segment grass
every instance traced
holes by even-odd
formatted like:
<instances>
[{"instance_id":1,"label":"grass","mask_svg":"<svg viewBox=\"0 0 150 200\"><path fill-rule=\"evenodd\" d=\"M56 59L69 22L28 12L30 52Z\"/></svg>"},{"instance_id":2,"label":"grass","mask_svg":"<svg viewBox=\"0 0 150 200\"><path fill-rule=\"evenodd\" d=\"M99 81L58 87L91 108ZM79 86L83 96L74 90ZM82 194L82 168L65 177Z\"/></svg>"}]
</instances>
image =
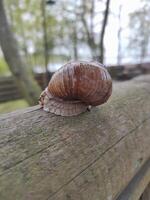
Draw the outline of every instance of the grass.
<instances>
[{"instance_id":1,"label":"grass","mask_svg":"<svg viewBox=\"0 0 150 200\"><path fill-rule=\"evenodd\" d=\"M0 75L10 75L11 73L6 62L5 62L4 58L0 58Z\"/></svg>"},{"instance_id":2,"label":"grass","mask_svg":"<svg viewBox=\"0 0 150 200\"><path fill-rule=\"evenodd\" d=\"M0 103L0 114L5 113L6 113L17 110L19 109L28 107L28 104L25 100L21 99L22 100L17 100L11 101L4 103Z\"/></svg>"}]
</instances>

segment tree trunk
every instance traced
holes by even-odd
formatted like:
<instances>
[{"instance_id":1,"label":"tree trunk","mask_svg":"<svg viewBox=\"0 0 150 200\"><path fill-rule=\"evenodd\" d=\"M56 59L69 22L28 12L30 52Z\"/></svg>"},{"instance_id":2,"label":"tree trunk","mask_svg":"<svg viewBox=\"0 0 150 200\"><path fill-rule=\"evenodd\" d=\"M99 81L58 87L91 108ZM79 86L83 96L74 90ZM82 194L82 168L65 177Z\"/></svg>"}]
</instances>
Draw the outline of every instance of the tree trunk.
<instances>
[{"instance_id":1,"label":"tree trunk","mask_svg":"<svg viewBox=\"0 0 150 200\"><path fill-rule=\"evenodd\" d=\"M71 38L72 36L73 51L73 56L74 60L78 60L78 31L77 30L78 26L77 28L78 20L77 5L77 1L75 4L74 10L75 20L72 21L73 25L72 29L73 29L72 35Z\"/></svg>"},{"instance_id":2,"label":"tree trunk","mask_svg":"<svg viewBox=\"0 0 150 200\"><path fill-rule=\"evenodd\" d=\"M91 112L87 112L75 117L61 117L41 110L38 106L19 111L12 113L1 115L0 120L0 199L5 200L100 200L138 200L150 180L150 111L150 76L145 76L123 83L115 83L112 97L106 104L92 109Z\"/></svg>"},{"instance_id":3,"label":"tree trunk","mask_svg":"<svg viewBox=\"0 0 150 200\"><path fill-rule=\"evenodd\" d=\"M81 20L83 24L84 30L85 28L87 43L90 48L92 57L94 59L98 58L97 57L97 45L95 41L94 32L94 15L95 3L94 1L96 0L92 0L91 4L90 15L90 29L88 26L88 22L86 18L85 19L85 14L87 11L87 7L86 3L88 3L84 0L82 0L82 5Z\"/></svg>"},{"instance_id":4,"label":"tree trunk","mask_svg":"<svg viewBox=\"0 0 150 200\"><path fill-rule=\"evenodd\" d=\"M121 64L122 54L122 48L121 43L122 45L121 36L122 31L121 20L121 16L122 8L122 4L120 4L119 9L118 19L119 23L119 27L117 36L118 38L118 45L117 60L117 64L120 65Z\"/></svg>"},{"instance_id":5,"label":"tree trunk","mask_svg":"<svg viewBox=\"0 0 150 200\"><path fill-rule=\"evenodd\" d=\"M102 28L100 36L100 46L99 44L100 48L100 55L99 59L102 64L104 60L104 39L105 31L107 23L109 12L109 10L110 0L107 0L106 3L106 8L104 13L104 17L103 21Z\"/></svg>"},{"instance_id":6,"label":"tree trunk","mask_svg":"<svg viewBox=\"0 0 150 200\"><path fill-rule=\"evenodd\" d=\"M14 76L17 83L18 87L20 90L25 99L27 100L30 105L33 105L37 103L40 92L40 88L29 72L28 73L27 67L23 59L19 53L18 47L17 45L17 41L16 41L8 23L6 15L4 8L3 0L0 0L0 42L3 53L6 61L11 71Z\"/></svg>"},{"instance_id":7,"label":"tree trunk","mask_svg":"<svg viewBox=\"0 0 150 200\"><path fill-rule=\"evenodd\" d=\"M47 86L49 81L48 77L49 71L48 71L49 55L49 49L48 44L47 29L46 14L46 2L45 0L41 0L41 4L42 18L42 22L43 36L43 40L44 52L44 56L45 72L45 78L44 76L45 82L45 87Z\"/></svg>"},{"instance_id":8,"label":"tree trunk","mask_svg":"<svg viewBox=\"0 0 150 200\"><path fill-rule=\"evenodd\" d=\"M77 26L76 21L72 22L74 23L73 28L73 52L74 56L73 54L74 60L76 60L78 59L78 44L77 31Z\"/></svg>"}]
</instances>

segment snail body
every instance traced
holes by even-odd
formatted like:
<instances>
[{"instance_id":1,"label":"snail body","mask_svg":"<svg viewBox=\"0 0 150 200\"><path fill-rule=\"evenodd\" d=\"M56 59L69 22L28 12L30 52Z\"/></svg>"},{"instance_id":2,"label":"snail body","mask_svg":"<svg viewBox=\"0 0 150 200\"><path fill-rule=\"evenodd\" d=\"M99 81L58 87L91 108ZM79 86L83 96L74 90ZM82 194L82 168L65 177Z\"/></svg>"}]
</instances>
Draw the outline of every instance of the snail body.
<instances>
[{"instance_id":1,"label":"snail body","mask_svg":"<svg viewBox=\"0 0 150 200\"><path fill-rule=\"evenodd\" d=\"M70 62L61 67L52 77L49 83L47 88L43 91L40 97L40 104L46 111L54 113L58 115L66 116L70 116L77 115L84 112L92 106L100 105L106 102L110 96L112 92L112 83L111 78L108 72L104 66L97 62L78 61L74 62Z\"/></svg>"}]
</instances>

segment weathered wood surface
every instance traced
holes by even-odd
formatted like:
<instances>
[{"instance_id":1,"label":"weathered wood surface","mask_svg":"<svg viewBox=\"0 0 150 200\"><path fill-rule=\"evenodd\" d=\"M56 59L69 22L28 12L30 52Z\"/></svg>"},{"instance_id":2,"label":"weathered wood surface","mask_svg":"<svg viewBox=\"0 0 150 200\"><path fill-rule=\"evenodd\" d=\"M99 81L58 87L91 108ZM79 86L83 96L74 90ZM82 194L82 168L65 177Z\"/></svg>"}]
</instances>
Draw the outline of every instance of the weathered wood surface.
<instances>
[{"instance_id":1,"label":"weathered wood surface","mask_svg":"<svg viewBox=\"0 0 150 200\"><path fill-rule=\"evenodd\" d=\"M137 75L147 74L149 73L150 75L150 63L141 63L139 64L130 64L110 66L109 65L108 69L111 75L114 79L121 80L128 80L133 78L134 77L139 76Z\"/></svg>"},{"instance_id":2,"label":"weathered wood surface","mask_svg":"<svg viewBox=\"0 0 150 200\"><path fill-rule=\"evenodd\" d=\"M150 198L150 182L149 184L146 188L141 197L140 200L149 200Z\"/></svg>"},{"instance_id":3,"label":"weathered wood surface","mask_svg":"<svg viewBox=\"0 0 150 200\"><path fill-rule=\"evenodd\" d=\"M142 195L140 200L149 200L150 198L150 183L146 188L143 194Z\"/></svg>"},{"instance_id":4,"label":"weathered wood surface","mask_svg":"<svg viewBox=\"0 0 150 200\"><path fill-rule=\"evenodd\" d=\"M150 157L150 76L145 76L127 82L115 84L113 94L108 103L76 117L65 118L46 113L37 107L30 108L12 113L1 115L0 120L0 199L5 200L77 200L115 200ZM147 175L146 182L150 181L150 177Z\"/></svg>"},{"instance_id":5,"label":"weathered wood surface","mask_svg":"<svg viewBox=\"0 0 150 200\"><path fill-rule=\"evenodd\" d=\"M148 184L150 180L150 161L149 159L133 178L127 186L119 196L116 200L150 200L150 196L148 199L148 189L146 189Z\"/></svg>"}]
</instances>

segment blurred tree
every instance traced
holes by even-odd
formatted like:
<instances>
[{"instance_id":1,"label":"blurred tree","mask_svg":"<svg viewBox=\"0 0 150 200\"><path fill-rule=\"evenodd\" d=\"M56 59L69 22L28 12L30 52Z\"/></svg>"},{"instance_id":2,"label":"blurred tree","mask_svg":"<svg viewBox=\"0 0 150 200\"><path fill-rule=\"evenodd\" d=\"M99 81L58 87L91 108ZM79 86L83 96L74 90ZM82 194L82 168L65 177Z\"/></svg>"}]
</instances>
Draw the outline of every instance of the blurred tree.
<instances>
[{"instance_id":1,"label":"blurred tree","mask_svg":"<svg viewBox=\"0 0 150 200\"><path fill-rule=\"evenodd\" d=\"M40 93L40 89L36 82L34 80L30 73L27 71L27 67L23 59L20 54L18 49L17 42L10 28L6 15L4 7L3 0L0 0L0 42L3 53L6 61L11 71L14 76L20 90L23 95L30 105L32 105L36 104Z\"/></svg>"},{"instance_id":2,"label":"blurred tree","mask_svg":"<svg viewBox=\"0 0 150 200\"><path fill-rule=\"evenodd\" d=\"M104 56L104 39L105 31L107 23L109 12L109 10L110 0L106 0L106 5L104 13L104 18L103 19L101 32L100 37L100 54L99 59L103 64Z\"/></svg>"},{"instance_id":3,"label":"blurred tree","mask_svg":"<svg viewBox=\"0 0 150 200\"><path fill-rule=\"evenodd\" d=\"M74 13L73 27L72 28L73 32L72 39L73 37L72 42L73 40L73 45L74 59L77 60L78 58L78 36L77 21L78 19L77 14L77 10L76 12L77 8L77 3L75 3L74 12Z\"/></svg>"},{"instance_id":4,"label":"blurred tree","mask_svg":"<svg viewBox=\"0 0 150 200\"><path fill-rule=\"evenodd\" d=\"M102 12L102 16L103 18L101 22L101 29L99 33L99 37L97 39L97 35L94 33L94 29L95 11L95 0L91 0L90 2L86 0L82 0L82 6L81 19L83 23L83 25L85 29L87 40L87 42L91 50L92 56L92 57L97 59L101 62L103 63L104 57L104 39L105 31L107 23L109 12L110 0L106 0L105 3L105 7L103 11ZM88 20L89 22L90 20L90 26L89 24ZM99 2L103 3L102 1ZM87 16L88 14L89 18Z\"/></svg>"},{"instance_id":5,"label":"blurred tree","mask_svg":"<svg viewBox=\"0 0 150 200\"><path fill-rule=\"evenodd\" d=\"M17 26L17 32L19 32L21 37L18 37L19 41L20 40L19 44L22 51L26 57L27 60L28 56L28 50L26 40L26 35L23 24L21 16L22 10L18 7L20 7L18 1L14 2L13 0L7 1L9 0L6 0L5 3L7 14L10 24L11 28L15 33L16 29L16 24Z\"/></svg>"},{"instance_id":6,"label":"blurred tree","mask_svg":"<svg viewBox=\"0 0 150 200\"><path fill-rule=\"evenodd\" d=\"M94 31L94 16L95 4L95 0L93 0L90 2L89 2L86 0L82 0L81 9L81 20L83 24L83 26L85 30L87 42L90 48L91 52L93 58L96 58L98 56L99 52L97 53L98 48L98 44L96 43L96 39ZM88 19L90 22L90 24L88 24Z\"/></svg>"},{"instance_id":7,"label":"blurred tree","mask_svg":"<svg viewBox=\"0 0 150 200\"><path fill-rule=\"evenodd\" d=\"M118 47L117 60L117 64L120 65L121 63L122 55L122 51L121 42L122 44L121 37L122 30L121 21L121 16L122 8L122 4L120 4L119 9L119 13L117 17L118 17L118 19L119 27L117 37L118 35Z\"/></svg>"},{"instance_id":8,"label":"blurred tree","mask_svg":"<svg viewBox=\"0 0 150 200\"><path fill-rule=\"evenodd\" d=\"M41 17L40 2L39 4L35 2L35 0L30 1L28 0L5 0L6 9L8 18L13 31L18 41L19 49L21 49L21 54L25 57L31 67L32 63L33 65L33 60L30 55L38 55L42 53L43 52L42 29L42 21Z\"/></svg>"},{"instance_id":9,"label":"blurred tree","mask_svg":"<svg viewBox=\"0 0 150 200\"><path fill-rule=\"evenodd\" d=\"M130 14L130 21L129 26L130 30L129 47L129 51L132 52L133 52L133 54L136 58L140 58L140 62L142 62L147 55L150 42L150 6L150 2L145 0L142 5L142 9L137 10L133 13Z\"/></svg>"},{"instance_id":10,"label":"blurred tree","mask_svg":"<svg viewBox=\"0 0 150 200\"><path fill-rule=\"evenodd\" d=\"M92 59L97 59L103 62L104 56L104 38L107 22L109 11L110 0L90 0L92 1L84 0L64 0L60 1L56 1L56 6L45 6L46 18L45 22L47 29L47 45L46 66L51 61L57 62L68 59L77 59L91 55ZM28 59L29 66L33 65L37 65L44 66L44 46L43 41L44 33L42 29L42 19L43 19L41 11L41 0L37 2L37 0L5 0L6 6L6 10L9 17L9 20L19 44L21 50L21 54ZM42 0L44 2L47 0Z\"/></svg>"},{"instance_id":11,"label":"blurred tree","mask_svg":"<svg viewBox=\"0 0 150 200\"><path fill-rule=\"evenodd\" d=\"M60 31L56 31L58 32L58 37L61 39L59 45L65 48L65 50L69 51L68 53L70 54L69 57L75 59L75 60L78 59L79 55L78 43L81 42L82 39L80 40L79 34L82 34L82 31L79 31L80 28L79 27L81 23L80 22L78 15L78 1L79 0L75 1L70 0L70 1L63 0L59 6L60 6L60 12L62 16L59 20ZM68 6L66 8L66 2Z\"/></svg>"},{"instance_id":12,"label":"blurred tree","mask_svg":"<svg viewBox=\"0 0 150 200\"><path fill-rule=\"evenodd\" d=\"M56 19L58 19L58 22L56 30L55 35L58 39L54 38L56 47L58 45L60 49L64 47L64 48L70 55L71 58L78 59L80 56L81 58L80 51L82 48L86 48L84 52L86 56L88 50L87 50L86 46L87 48L88 46L91 52L92 58L100 60L103 62L104 52L104 37L109 11L110 0L104 1L90 0L92 1L84 0L79 0L75 1L71 0L63 0L58 4L59 8L55 14ZM98 33L95 26L96 19L95 21L96 16L99 21L99 28L101 25L101 29L100 27ZM96 10L96 6L98 5L101 10L99 13ZM100 5L104 5L102 10Z\"/></svg>"}]
</instances>

